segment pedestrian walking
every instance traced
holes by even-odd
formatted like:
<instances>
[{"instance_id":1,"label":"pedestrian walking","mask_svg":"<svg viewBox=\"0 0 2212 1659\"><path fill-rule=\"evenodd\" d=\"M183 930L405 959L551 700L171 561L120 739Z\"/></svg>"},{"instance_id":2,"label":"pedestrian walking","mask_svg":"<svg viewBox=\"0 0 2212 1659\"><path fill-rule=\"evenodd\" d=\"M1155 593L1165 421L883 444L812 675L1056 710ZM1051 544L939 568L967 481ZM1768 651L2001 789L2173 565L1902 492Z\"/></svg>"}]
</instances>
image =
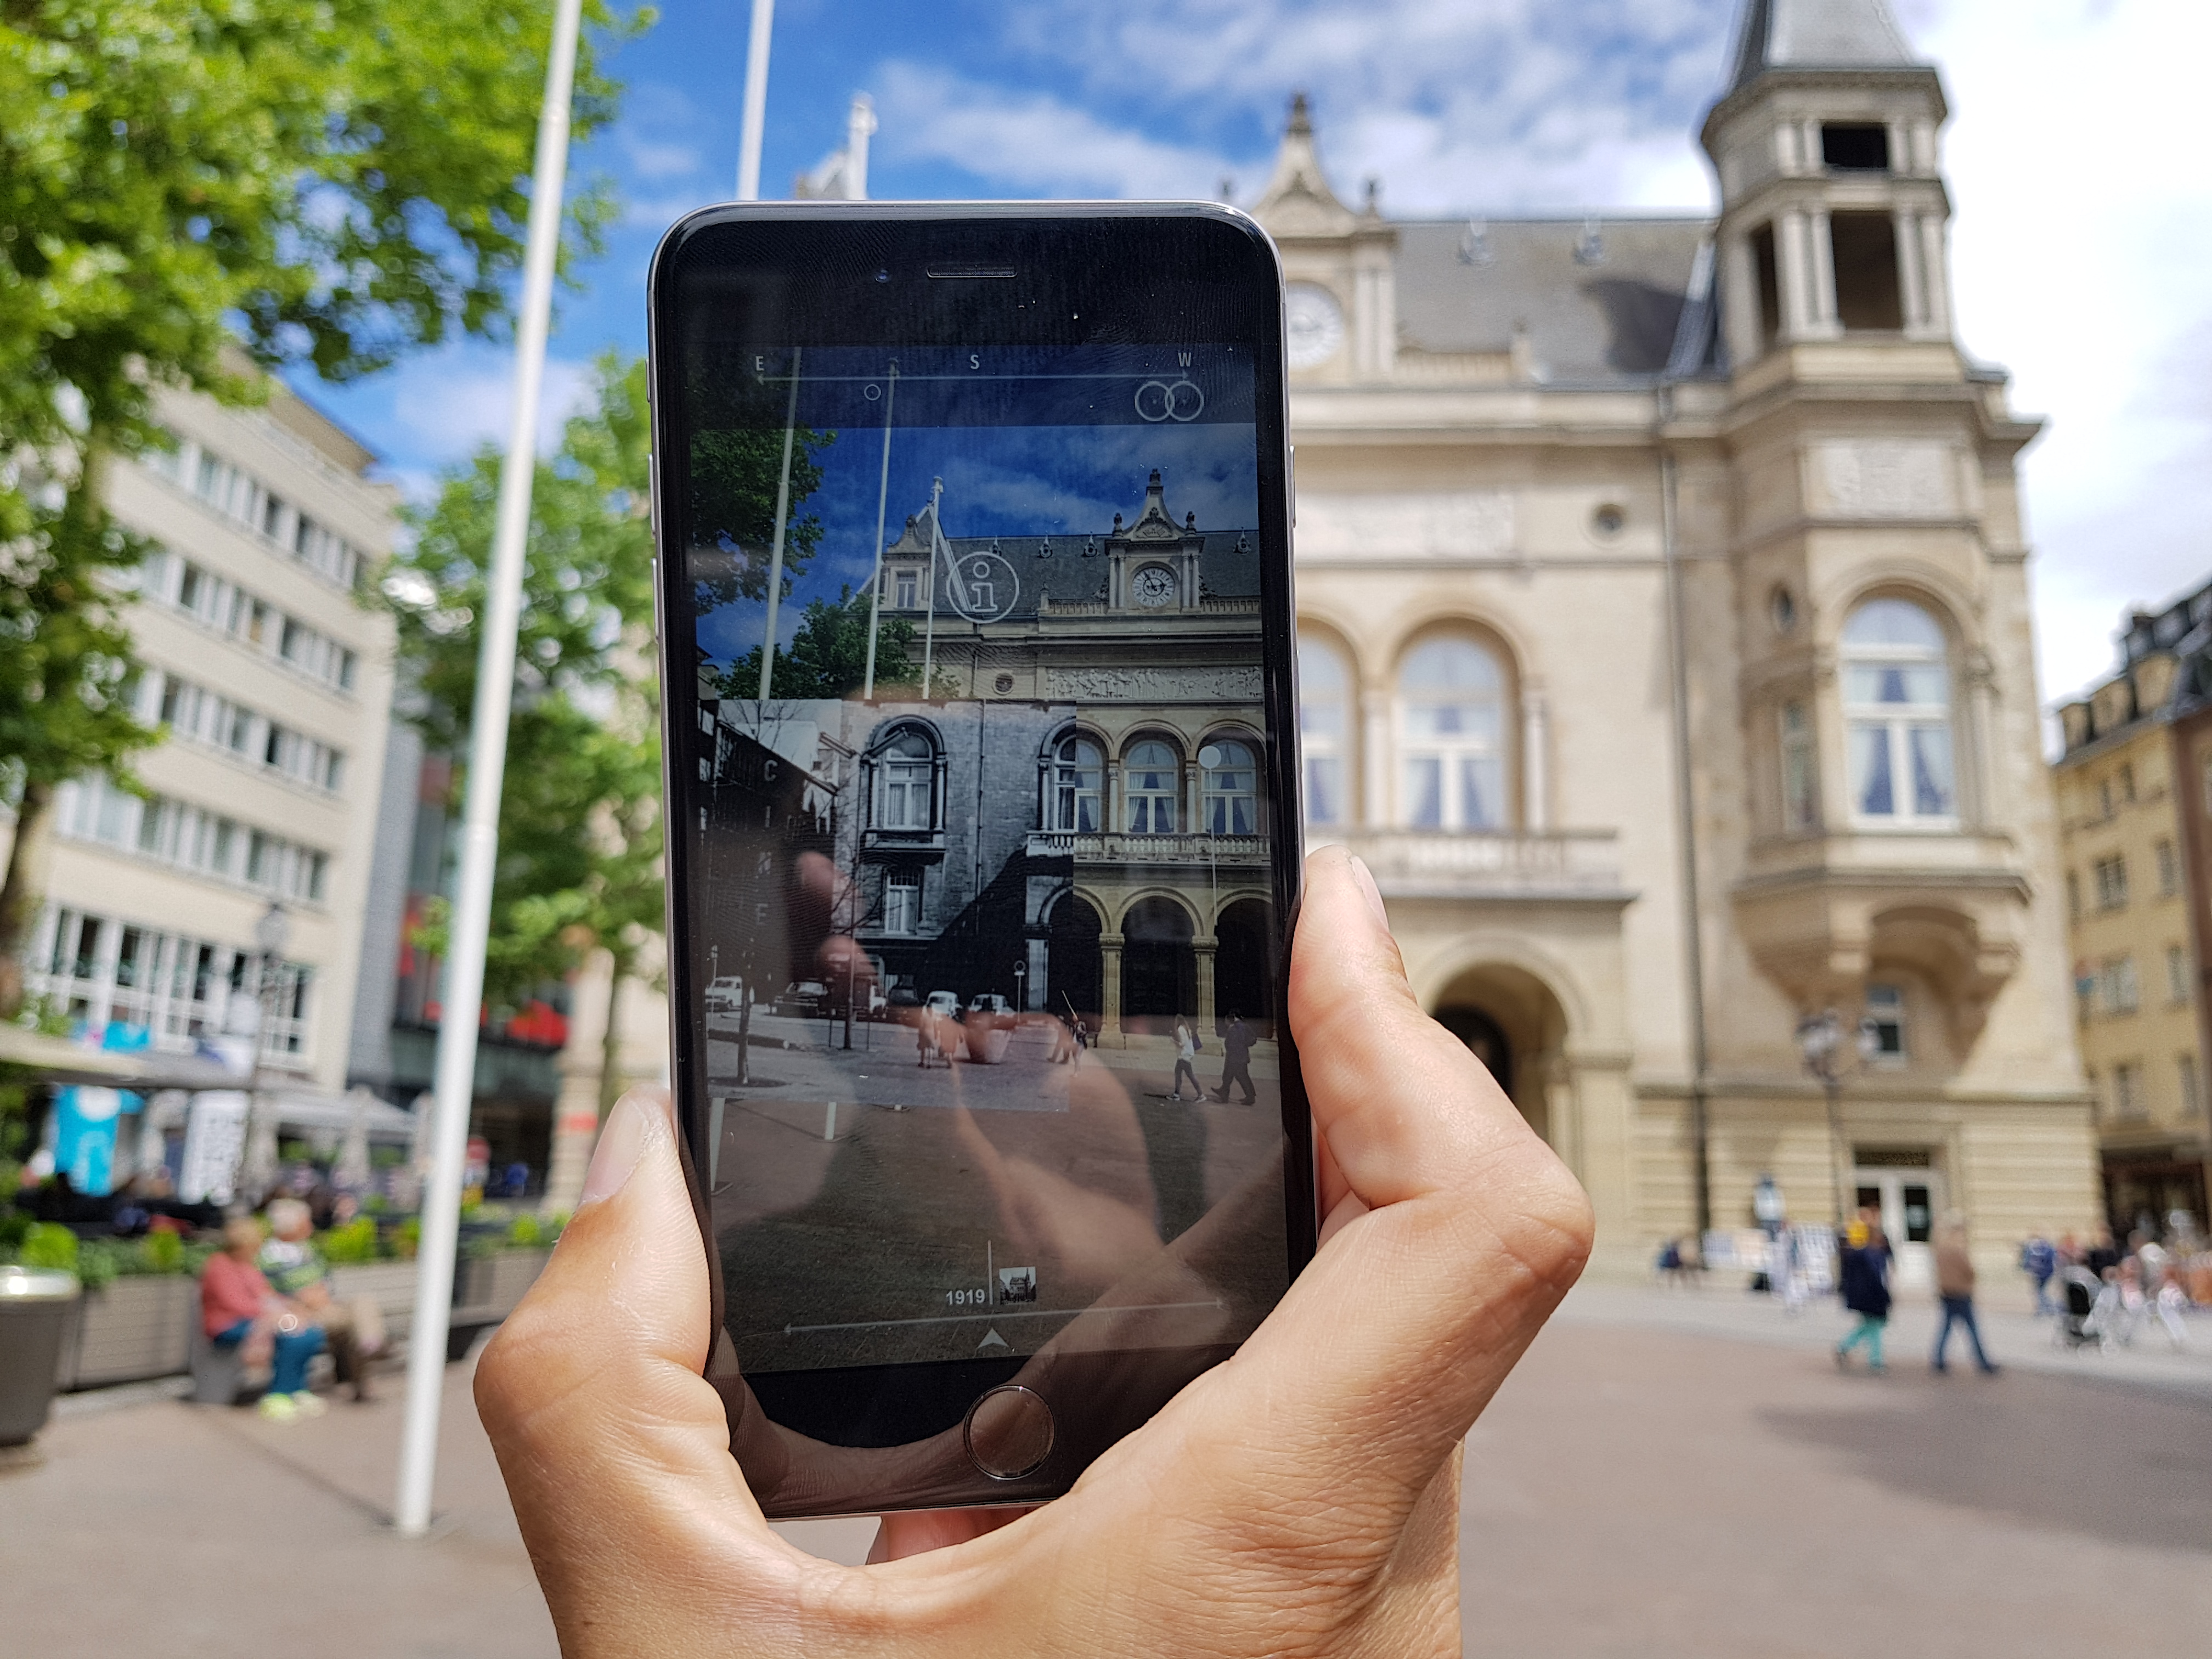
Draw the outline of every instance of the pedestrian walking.
<instances>
[{"instance_id":1,"label":"pedestrian walking","mask_svg":"<svg viewBox=\"0 0 2212 1659\"><path fill-rule=\"evenodd\" d=\"M2058 1250L2039 1230L2021 1246L2020 1261L2021 1269L2030 1279L2033 1286L2035 1301L2034 1312L2039 1316L2055 1314L2057 1307L2049 1294L2049 1287L2059 1267Z\"/></svg>"},{"instance_id":2,"label":"pedestrian walking","mask_svg":"<svg viewBox=\"0 0 2212 1659\"><path fill-rule=\"evenodd\" d=\"M1224 1055L1220 1085L1214 1091L1215 1099L1226 1103L1230 1086L1234 1083L1242 1088L1242 1104L1254 1104L1257 1096L1249 1071L1249 1058L1254 1039L1249 1029L1238 1013L1232 1011L1223 1036Z\"/></svg>"},{"instance_id":3,"label":"pedestrian walking","mask_svg":"<svg viewBox=\"0 0 2212 1659\"><path fill-rule=\"evenodd\" d=\"M1848 1368L1850 1352L1863 1344L1866 1345L1869 1371L1879 1374L1885 1370L1881 1342L1891 1304L1888 1274L1890 1257L1887 1243L1871 1210L1862 1210L1848 1232L1840 1256L1840 1288L1845 1308L1859 1316L1859 1323L1834 1352L1838 1368Z\"/></svg>"},{"instance_id":4,"label":"pedestrian walking","mask_svg":"<svg viewBox=\"0 0 2212 1659\"><path fill-rule=\"evenodd\" d=\"M1194 1061L1198 1048L1198 1041L1188 1023L1179 1018L1173 1027L1177 1054L1171 1091L1175 1098L1182 1101L1183 1079L1188 1076L1193 1093L1190 1098L1194 1101L1204 1099L1205 1091L1195 1073Z\"/></svg>"},{"instance_id":5,"label":"pedestrian walking","mask_svg":"<svg viewBox=\"0 0 2212 1659\"><path fill-rule=\"evenodd\" d=\"M1968 1249L1964 1213L1954 1212L1948 1213L1935 1241L1936 1278L1942 1314L1931 1361L1931 1369L1939 1374L1947 1371L1947 1346L1954 1325L1962 1327L1970 1342L1978 1367L1985 1375L1996 1375L1999 1368L1987 1358L1979 1334L1972 1301L1976 1274Z\"/></svg>"}]
</instances>

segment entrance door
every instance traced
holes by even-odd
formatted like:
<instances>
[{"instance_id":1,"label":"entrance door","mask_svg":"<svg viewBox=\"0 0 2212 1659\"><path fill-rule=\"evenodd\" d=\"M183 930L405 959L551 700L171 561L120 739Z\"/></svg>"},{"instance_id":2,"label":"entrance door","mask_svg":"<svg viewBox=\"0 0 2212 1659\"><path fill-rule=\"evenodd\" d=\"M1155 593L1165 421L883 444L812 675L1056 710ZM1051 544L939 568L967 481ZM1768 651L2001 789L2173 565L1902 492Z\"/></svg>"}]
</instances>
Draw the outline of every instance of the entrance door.
<instances>
[{"instance_id":1,"label":"entrance door","mask_svg":"<svg viewBox=\"0 0 2212 1659\"><path fill-rule=\"evenodd\" d=\"M1934 1288L1932 1234L1942 1193L1940 1176L1930 1168L1859 1168L1855 1173L1856 1206L1876 1209L1893 1253L1893 1290L1926 1291Z\"/></svg>"}]
</instances>

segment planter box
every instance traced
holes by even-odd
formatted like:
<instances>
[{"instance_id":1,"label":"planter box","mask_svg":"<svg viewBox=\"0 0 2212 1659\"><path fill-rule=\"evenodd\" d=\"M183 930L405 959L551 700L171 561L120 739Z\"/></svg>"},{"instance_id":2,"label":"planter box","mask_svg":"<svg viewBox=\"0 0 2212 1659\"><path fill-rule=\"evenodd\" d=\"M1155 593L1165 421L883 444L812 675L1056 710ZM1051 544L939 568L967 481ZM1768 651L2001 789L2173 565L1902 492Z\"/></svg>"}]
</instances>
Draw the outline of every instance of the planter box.
<instances>
[{"instance_id":1,"label":"planter box","mask_svg":"<svg viewBox=\"0 0 2212 1659\"><path fill-rule=\"evenodd\" d=\"M415 1300L417 1273L417 1265L410 1261L334 1266L331 1270L333 1297L344 1302L365 1297L375 1304L389 1324L396 1328L411 1316Z\"/></svg>"},{"instance_id":2,"label":"planter box","mask_svg":"<svg viewBox=\"0 0 2212 1659\"><path fill-rule=\"evenodd\" d=\"M508 1249L487 1256L460 1259L456 1264L453 1306L475 1314L501 1319L516 1305L540 1273L551 1253L547 1249Z\"/></svg>"},{"instance_id":3,"label":"planter box","mask_svg":"<svg viewBox=\"0 0 2212 1659\"><path fill-rule=\"evenodd\" d=\"M195 1280L182 1275L121 1276L100 1290L86 1291L76 1305L75 1328L64 1349L58 1388L82 1389L176 1374L188 1368L191 1331L196 1305Z\"/></svg>"}]
</instances>

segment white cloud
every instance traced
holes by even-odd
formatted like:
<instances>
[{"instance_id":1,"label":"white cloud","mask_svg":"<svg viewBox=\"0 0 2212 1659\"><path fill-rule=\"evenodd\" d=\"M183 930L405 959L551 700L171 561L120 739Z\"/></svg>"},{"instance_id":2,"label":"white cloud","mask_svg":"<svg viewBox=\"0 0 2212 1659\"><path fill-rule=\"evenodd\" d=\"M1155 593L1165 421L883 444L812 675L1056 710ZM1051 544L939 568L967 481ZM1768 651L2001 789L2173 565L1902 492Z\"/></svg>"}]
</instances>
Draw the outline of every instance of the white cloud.
<instances>
[{"instance_id":1,"label":"white cloud","mask_svg":"<svg viewBox=\"0 0 2212 1659\"><path fill-rule=\"evenodd\" d=\"M1206 149L1161 143L1130 130L1116 128L1050 94L1013 91L969 82L933 67L893 60L876 72L884 147L896 157L951 163L1000 186L1050 195L1202 197L1212 193L1225 167L1219 155Z\"/></svg>"},{"instance_id":2,"label":"white cloud","mask_svg":"<svg viewBox=\"0 0 2212 1659\"><path fill-rule=\"evenodd\" d=\"M659 142L646 138L633 130L623 127L617 137L632 174L641 180L654 181L691 176L700 170L703 159L697 147L690 143Z\"/></svg>"},{"instance_id":3,"label":"white cloud","mask_svg":"<svg viewBox=\"0 0 2212 1659\"><path fill-rule=\"evenodd\" d=\"M459 463L483 443L505 444L514 409L513 356L471 350L411 360L397 371L392 389L392 422L406 431L405 453L443 464ZM540 453L550 453L558 446L564 421L591 406L593 366L587 362L548 356L538 404L538 445Z\"/></svg>"}]
</instances>

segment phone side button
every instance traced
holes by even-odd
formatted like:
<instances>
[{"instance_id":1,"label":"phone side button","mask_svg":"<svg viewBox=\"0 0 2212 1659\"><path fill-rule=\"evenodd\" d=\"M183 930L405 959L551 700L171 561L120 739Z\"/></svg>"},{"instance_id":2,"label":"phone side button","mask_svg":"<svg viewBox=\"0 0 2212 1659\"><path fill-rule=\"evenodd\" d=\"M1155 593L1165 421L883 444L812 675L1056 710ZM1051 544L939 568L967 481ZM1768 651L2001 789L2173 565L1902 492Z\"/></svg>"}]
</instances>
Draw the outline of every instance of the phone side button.
<instances>
[{"instance_id":1,"label":"phone side button","mask_svg":"<svg viewBox=\"0 0 2212 1659\"><path fill-rule=\"evenodd\" d=\"M994 1480L1015 1480L1031 1474L1045 1462L1054 1441L1054 1423L1049 1406L1039 1394L1018 1384L1006 1384L984 1393L969 1409L963 1429L966 1450L978 1471Z\"/></svg>"}]
</instances>

